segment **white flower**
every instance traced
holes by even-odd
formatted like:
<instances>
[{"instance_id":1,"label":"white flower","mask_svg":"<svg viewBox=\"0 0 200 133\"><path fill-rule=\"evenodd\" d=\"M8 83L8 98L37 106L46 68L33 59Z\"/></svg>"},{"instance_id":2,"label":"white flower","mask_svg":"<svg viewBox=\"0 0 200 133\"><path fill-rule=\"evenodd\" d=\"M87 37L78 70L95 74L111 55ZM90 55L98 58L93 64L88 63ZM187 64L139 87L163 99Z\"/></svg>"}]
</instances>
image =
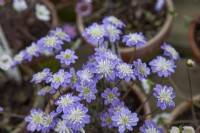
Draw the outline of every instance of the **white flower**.
<instances>
[{"instance_id":1,"label":"white flower","mask_svg":"<svg viewBox=\"0 0 200 133\"><path fill-rule=\"evenodd\" d=\"M66 126L66 121L64 120L60 120L57 124L55 130L57 133L73 133L73 131L69 128Z\"/></svg>"},{"instance_id":2,"label":"white flower","mask_svg":"<svg viewBox=\"0 0 200 133\"><path fill-rule=\"evenodd\" d=\"M23 11L27 9L27 4L25 0L14 0L13 3L13 8L18 12L19 12Z\"/></svg>"},{"instance_id":3,"label":"white flower","mask_svg":"<svg viewBox=\"0 0 200 133\"><path fill-rule=\"evenodd\" d=\"M31 45L32 46L27 47L26 50L27 53L32 56L37 52L39 51L37 50L39 50L37 45L33 42Z\"/></svg>"},{"instance_id":4,"label":"white flower","mask_svg":"<svg viewBox=\"0 0 200 133\"><path fill-rule=\"evenodd\" d=\"M194 60L190 59L189 58L186 62L186 64L190 67L194 66L195 64Z\"/></svg>"},{"instance_id":5,"label":"white flower","mask_svg":"<svg viewBox=\"0 0 200 133\"><path fill-rule=\"evenodd\" d=\"M178 127L174 127L174 126L170 129L170 133L180 133L180 131Z\"/></svg>"},{"instance_id":6,"label":"white flower","mask_svg":"<svg viewBox=\"0 0 200 133\"><path fill-rule=\"evenodd\" d=\"M184 126L183 129L182 133L195 133L195 131L193 127L191 126Z\"/></svg>"},{"instance_id":7,"label":"white flower","mask_svg":"<svg viewBox=\"0 0 200 133\"><path fill-rule=\"evenodd\" d=\"M41 4L36 4L35 8L36 10L36 16L39 20L44 21L49 21L51 19L50 14L50 12L46 6Z\"/></svg>"},{"instance_id":8,"label":"white flower","mask_svg":"<svg viewBox=\"0 0 200 133\"><path fill-rule=\"evenodd\" d=\"M151 88L148 82L148 80L143 78L141 81L142 87L144 90L147 95L150 91L150 87Z\"/></svg>"},{"instance_id":9,"label":"white flower","mask_svg":"<svg viewBox=\"0 0 200 133\"><path fill-rule=\"evenodd\" d=\"M11 67L14 63L11 57L7 54L4 54L0 56L0 68L3 70L7 70L11 68Z\"/></svg>"},{"instance_id":10,"label":"white flower","mask_svg":"<svg viewBox=\"0 0 200 133\"><path fill-rule=\"evenodd\" d=\"M24 57L25 56L23 51L21 51L21 52L14 56L14 59L15 63L21 63L23 61Z\"/></svg>"}]
</instances>

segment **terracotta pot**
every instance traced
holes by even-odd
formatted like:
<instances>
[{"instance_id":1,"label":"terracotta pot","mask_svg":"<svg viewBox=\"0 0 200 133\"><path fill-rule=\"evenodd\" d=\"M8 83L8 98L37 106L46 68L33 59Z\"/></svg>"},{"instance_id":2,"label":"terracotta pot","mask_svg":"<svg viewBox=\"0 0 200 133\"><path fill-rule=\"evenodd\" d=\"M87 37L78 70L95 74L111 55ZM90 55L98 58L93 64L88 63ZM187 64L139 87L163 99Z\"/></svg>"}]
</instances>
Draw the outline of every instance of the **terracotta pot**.
<instances>
[{"instance_id":1,"label":"terracotta pot","mask_svg":"<svg viewBox=\"0 0 200 133\"><path fill-rule=\"evenodd\" d=\"M134 59L141 58L142 60L146 60L146 61L151 59L156 56L159 52L160 50L160 46L165 42L166 38L169 34L171 30L172 27L173 17L174 16L170 15L170 12L174 11L174 6L172 0L166 0L166 2L168 13L165 21L159 32L152 38L149 40L145 46L141 48L137 48L134 54ZM123 47L125 48L120 47L119 50L121 54L122 59L127 62L129 61L133 53L134 49L134 47ZM83 18L81 16L77 15L77 26L80 33L82 33L84 30ZM85 40L87 39L85 38L84 38Z\"/></svg>"},{"instance_id":2,"label":"terracotta pot","mask_svg":"<svg viewBox=\"0 0 200 133\"><path fill-rule=\"evenodd\" d=\"M193 19L189 27L188 33L189 45L190 49L192 53L192 54L198 63L200 63L200 49L199 49L197 44L195 40L195 30L197 23L198 20L200 20L200 14L194 19Z\"/></svg>"},{"instance_id":3,"label":"terracotta pot","mask_svg":"<svg viewBox=\"0 0 200 133\"><path fill-rule=\"evenodd\" d=\"M181 115L185 112L189 110L191 110L192 106L191 107L191 102L189 101L185 101L183 102L177 106L176 107L170 114L170 115L165 124L165 130L166 132L168 128L169 129L172 123ZM200 95L197 95L193 97L193 101L194 105L197 104L199 104L200 100Z\"/></svg>"}]
</instances>

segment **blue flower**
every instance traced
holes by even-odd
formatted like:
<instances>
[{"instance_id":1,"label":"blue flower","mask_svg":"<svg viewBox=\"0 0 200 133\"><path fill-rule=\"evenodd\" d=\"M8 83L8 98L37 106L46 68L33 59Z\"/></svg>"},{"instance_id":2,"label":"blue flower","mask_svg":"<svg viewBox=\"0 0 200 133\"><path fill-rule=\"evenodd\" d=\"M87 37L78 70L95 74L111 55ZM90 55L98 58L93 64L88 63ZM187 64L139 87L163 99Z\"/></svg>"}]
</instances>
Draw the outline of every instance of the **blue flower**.
<instances>
[{"instance_id":1,"label":"blue flower","mask_svg":"<svg viewBox=\"0 0 200 133\"><path fill-rule=\"evenodd\" d=\"M29 112L31 113L30 116L25 117L25 121L29 122L28 127L27 125L27 129L28 131L32 131L32 132L36 130L36 131L40 131L42 129L42 125L44 117L44 114L42 110L41 109L35 110L37 109L33 109Z\"/></svg>"},{"instance_id":2,"label":"blue flower","mask_svg":"<svg viewBox=\"0 0 200 133\"><path fill-rule=\"evenodd\" d=\"M126 63L118 63L116 67L117 72L116 70L116 76L117 76L121 79L125 79L126 82L127 80L127 82L131 80L131 79L135 80L136 79L133 71L132 66Z\"/></svg>"},{"instance_id":3,"label":"blue flower","mask_svg":"<svg viewBox=\"0 0 200 133\"><path fill-rule=\"evenodd\" d=\"M92 72L90 67L84 66L83 65L83 70L78 70L77 72L77 76L78 76L81 83L90 83L94 81L94 74Z\"/></svg>"},{"instance_id":4,"label":"blue flower","mask_svg":"<svg viewBox=\"0 0 200 133\"><path fill-rule=\"evenodd\" d=\"M26 56L26 54L25 50L21 50L18 54L15 55L13 59L15 64L21 64L26 58L25 54Z\"/></svg>"},{"instance_id":5,"label":"blue flower","mask_svg":"<svg viewBox=\"0 0 200 133\"><path fill-rule=\"evenodd\" d=\"M114 16L107 16L109 17L105 17L103 20L103 23L106 24L111 24L117 27L117 28L121 28L125 27L125 24L119 19Z\"/></svg>"},{"instance_id":6,"label":"blue flower","mask_svg":"<svg viewBox=\"0 0 200 133\"><path fill-rule=\"evenodd\" d=\"M114 114L118 111L120 111L122 107L123 108L127 108L124 106L124 102L116 102L112 104L111 104L108 110L109 113Z\"/></svg>"},{"instance_id":7,"label":"blue flower","mask_svg":"<svg viewBox=\"0 0 200 133\"><path fill-rule=\"evenodd\" d=\"M85 17L91 14L92 10L92 4L90 2L86 1L81 1L83 2L78 2L76 5L76 10L75 8L76 13L82 17Z\"/></svg>"},{"instance_id":8,"label":"blue flower","mask_svg":"<svg viewBox=\"0 0 200 133\"><path fill-rule=\"evenodd\" d=\"M38 57L40 52L38 45L35 45L37 44L33 42L31 45L32 46L27 47L25 51L25 58L29 60L27 61L31 61L33 56Z\"/></svg>"},{"instance_id":9,"label":"blue flower","mask_svg":"<svg viewBox=\"0 0 200 133\"><path fill-rule=\"evenodd\" d=\"M4 109L1 105L0 107L0 112L3 112L4 110Z\"/></svg>"},{"instance_id":10,"label":"blue flower","mask_svg":"<svg viewBox=\"0 0 200 133\"><path fill-rule=\"evenodd\" d=\"M71 40L69 36L69 35L66 34L62 29L58 27L59 28L55 28L57 29L55 30L50 31L51 35L54 36L58 37L59 39L63 41L70 42Z\"/></svg>"},{"instance_id":11,"label":"blue flower","mask_svg":"<svg viewBox=\"0 0 200 133\"><path fill-rule=\"evenodd\" d=\"M141 47L147 43L147 42L142 33L142 32L138 33L131 33L127 35L123 36L123 38L122 42L126 42L126 45L129 47L133 46L140 47Z\"/></svg>"},{"instance_id":12,"label":"blue flower","mask_svg":"<svg viewBox=\"0 0 200 133\"><path fill-rule=\"evenodd\" d=\"M87 125L90 121L90 116L86 113L88 112L88 108L84 106L83 105L83 104L78 103L74 105L64 109L64 115L62 115L62 118L66 120L66 124L68 127L72 127L72 129L74 129L76 131L80 128L84 127L86 123Z\"/></svg>"},{"instance_id":13,"label":"blue flower","mask_svg":"<svg viewBox=\"0 0 200 133\"><path fill-rule=\"evenodd\" d=\"M43 118L42 129L41 129L43 133L46 133L50 131L50 129L54 129L55 125L56 125L55 118L57 116L57 112L56 114L53 110L50 114L45 114Z\"/></svg>"},{"instance_id":14,"label":"blue flower","mask_svg":"<svg viewBox=\"0 0 200 133\"><path fill-rule=\"evenodd\" d=\"M63 95L60 97L59 98L55 103L55 105L59 105L58 106L56 110L58 113L62 112L64 108L66 108L75 104L81 100L79 97L75 96L74 97L72 93L68 93L68 94Z\"/></svg>"},{"instance_id":15,"label":"blue flower","mask_svg":"<svg viewBox=\"0 0 200 133\"><path fill-rule=\"evenodd\" d=\"M117 87L114 87L112 90L108 88L107 87L105 91L104 89L104 91L101 95L101 97L105 99L104 102L105 105L112 104L119 102L118 96L120 96L120 92L119 94L118 89Z\"/></svg>"},{"instance_id":16,"label":"blue flower","mask_svg":"<svg viewBox=\"0 0 200 133\"><path fill-rule=\"evenodd\" d=\"M40 95L46 95L48 93L53 94L57 91L55 89L50 86L45 86L45 87L38 91L37 94Z\"/></svg>"},{"instance_id":17,"label":"blue flower","mask_svg":"<svg viewBox=\"0 0 200 133\"><path fill-rule=\"evenodd\" d=\"M164 55L168 56L168 58L169 56L171 60L176 60L180 58L179 53L170 45L165 43L161 46L161 49L165 50L164 51Z\"/></svg>"},{"instance_id":18,"label":"blue flower","mask_svg":"<svg viewBox=\"0 0 200 133\"><path fill-rule=\"evenodd\" d=\"M154 89L155 92L152 94L158 99L157 106L158 107L159 107L163 110L164 110L168 107L171 108L175 106L175 104L173 100L174 97L175 99L175 94L173 93L173 89L172 87L162 86L159 84L158 83Z\"/></svg>"},{"instance_id":19,"label":"blue flower","mask_svg":"<svg viewBox=\"0 0 200 133\"><path fill-rule=\"evenodd\" d=\"M60 59L60 61L63 65L63 63L67 65L70 65L71 63L75 63L75 59L79 59L78 58L75 54L74 56L74 51L73 51L69 49L64 50L66 51L61 51L59 55L55 55L57 56L54 58L59 59Z\"/></svg>"},{"instance_id":20,"label":"blue flower","mask_svg":"<svg viewBox=\"0 0 200 133\"><path fill-rule=\"evenodd\" d=\"M114 81L115 77L115 73L114 69L116 65L116 62L113 61L107 58L97 56L95 59L95 60L94 64L93 62L94 68L91 69L93 73L99 74L97 75L98 77L98 79L100 79L104 77L105 77L107 81Z\"/></svg>"},{"instance_id":21,"label":"blue flower","mask_svg":"<svg viewBox=\"0 0 200 133\"><path fill-rule=\"evenodd\" d=\"M165 3L165 0L157 0L155 6L155 10L158 12L160 12L162 9Z\"/></svg>"},{"instance_id":22,"label":"blue flower","mask_svg":"<svg viewBox=\"0 0 200 133\"><path fill-rule=\"evenodd\" d=\"M141 59L136 60L138 61L133 61L134 66L135 68L133 70L135 75L138 76L139 80L141 80L145 78L148 78L146 77L150 74L150 70L147 66L146 63L142 63Z\"/></svg>"},{"instance_id":23,"label":"blue flower","mask_svg":"<svg viewBox=\"0 0 200 133\"><path fill-rule=\"evenodd\" d=\"M106 112L100 116L100 118L102 122L101 126L103 127L108 126L110 128L114 127L113 126L112 118L112 114L111 114L107 112Z\"/></svg>"},{"instance_id":24,"label":"blue flower","mask_svg":"<svg viewBox=\"0 0 200 133\"><path fill-rule=\"evenodd\" d=\"M52 75L52 73L51 73L49 68L45 68L45 70L44 68L42 72L37 72L39 73L34 74L32 79L31 82L35 82L37 84L43 81L44 80L48 80L46 79Z\"/></svg>"},{"instance_id":25,"label":"blue flower","mask_svg":"<svg viewBox=\"0 0 200 133\"><path fill-rule=\"evenodd\" d=\"M71 75L70 73L64 71L64 69L60 69L59 71L55 73L50 77L47 78L46 82L49 83L50 82L51 83L51 87L55 89L57 89L60 87L58 86L66 87L68 83L69 84L70 83Z\"/></svg>"},{"instance_id":26,"label":"blue flower","mask_svg":"<svg viewBox=\"0 0 200 133\"><path fill-rule=\"evenodd\" d=\"M61 50L62 47L61 46L63 43L64 42L57 37L55 36L47 36L45 37L44 37L37 41L37 44L40 48L45 49L46 49L51 52L53 49L60 50Z\"/></svg>"},{"instance_id":27,"label":"blue flower","mask_svg":"<svg viewBox=\"0 0 200 133\"><path fill-rule=\"evenodd\" d=\"M104 26L105 28L105 32L106 30L105 36L109 38L110 42L112 42L112 43L118 40L120 40L120 34L122 34L122 32L113 25L109 24L105 24Z\"/></svg>"},{"instance_id":28,"label":"blue flower","mask_svg":"<svg viewBox=\"0 0 200 133\"><path fill-rule=\"evenodd\" d=\"M158 58L152 60L149 64L151 67L153 73L157 73L158 71L158 76L160 77L165 76L163 77L167 77L173 73L174 73L174 68L176 68L176 67L173 60L168 60L165 58L161 56L156 57Z\"/></svg>"},{"instance_id":29,"label":"blue flower","mask_svg":"<svg viewBox=\"0 0 200 133\"><path fill-rule=\"evenodd\" d=\"M78 96L83 99L84 99L89 103L92 101L90 100L95 100L96 98L95 93L99 92L98 91L96 88L96 84L93 82L89 84L85 84L84 86L84 84L76 86L76 90L81 93L78 95Z\"/></svg>"},{"instance_id":30,"label":"blue flower","mask_svg":"<svg viewBox=\"0 0 200 133\"><path fill-rule=\"evenodd\" d=\"M93 45L97 45L98 43L101 44L103 43L105 35L105 30L103 25L98 25L97 23L93 23L92 25L85 29L85 30L82 35L85 37L87 37L87 41L93 44Z\"/></svg>"},{"instance_id":31,"label":"blue flower","mask_svg":"<svg viewBox=\"0 0 200 133\"><path fill-rule=\"evenodd\" d=\"M124 133L126 129L131 130L129 131L133 131L133 128L132 127L137 125L137 124L139 120L136 113L131 113L131 111L126 108L121 108L119 112L118 110L114 115L115 116L112 116L113 125L116 127L119 127L119 129L118 129L120 133Z\"/></svg>"},{"instance_id":32,"label":"blue flower","mask_svg":"<svg viewBox=\"0 0 200 133\"><path fill-rule=\"evenodd\" d=\"M157 124L153 122L148 121L150 120L145 120L145 124L140 127L140 133L163 133L163 130L157 126Z\"/></svg>"}]
</instances>

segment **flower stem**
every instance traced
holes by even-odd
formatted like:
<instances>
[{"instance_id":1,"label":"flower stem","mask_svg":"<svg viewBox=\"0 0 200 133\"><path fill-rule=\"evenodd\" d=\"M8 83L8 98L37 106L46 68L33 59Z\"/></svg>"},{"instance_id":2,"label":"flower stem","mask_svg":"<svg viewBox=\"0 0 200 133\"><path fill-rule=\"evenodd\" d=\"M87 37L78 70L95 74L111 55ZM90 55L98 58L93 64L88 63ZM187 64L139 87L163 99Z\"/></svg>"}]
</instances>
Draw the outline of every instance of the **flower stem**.
<instances>
[{"instance_id":1,"label":"flower stem","mask_svg":"<svg viewBox=\"0 0 200 133\"><path fill-rule=\"evenodd\" d=\"M131 64L134 58L136 49L136 46L132 46L134 47L133 54L130 59L129 62L129 64Z\"/></svg>"},{"instance_id":2,"label":"flower stem","mask_svg":"<svg viewBox=\"0 0 200 133\"><path fill-rule=\"evenodd\" d=\"M197 119L195 113L193 99L193 94L192 90L191 81L189 69L189 67L187 67L187 72L189 84L190 100L191 100L192 112L193 120L194 120L196 124L199 125L196 123L197 121Z\"/></svg>"},{"instance_id":3,"label":"flower stem","mask_svg":"<svg viewBox=\"0 0 200 133\"><path fill-rule=\"evenodd\" d=\"M143 114L145 115L139 117L139 119L144 119L146 116L151 115L161 109L158 107L151 112L147 114Z\"/></svg>"}]
</instances>

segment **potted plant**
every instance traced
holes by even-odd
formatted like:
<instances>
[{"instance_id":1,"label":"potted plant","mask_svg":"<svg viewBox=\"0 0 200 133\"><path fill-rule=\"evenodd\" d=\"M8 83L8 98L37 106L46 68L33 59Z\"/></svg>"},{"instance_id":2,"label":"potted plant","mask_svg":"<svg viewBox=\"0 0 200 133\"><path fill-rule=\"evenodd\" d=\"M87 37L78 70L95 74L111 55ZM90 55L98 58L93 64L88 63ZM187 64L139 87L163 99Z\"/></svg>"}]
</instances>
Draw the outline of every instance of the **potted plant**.
<instances>
[{"instance_id":1,"label":"potted plant","mask_svg":"<svg viewBox=\"0 0 200 133\"><path fill-rule=\"evenodd\" d=\"M199 15L191 21L188 32L189 46L192 53L192 54L198 63L200 62L200 53L199 48L200 40L199 42L200 30L200 17Z\"/></svg>"},{"instance_id":2,"label":"potted plant","mask_svg":"<svg viewBox=\"0 0 200 133\"><path fill-rule=\"evenodd\" d=\"M77 26L80 33L82 34L87 24L88 26L88 21L94 20L96 21L100 21L103 19L102 16L106 16L113 15L122 20L129 26L123 30L125 33L132 32L143 32L144 36L148 38L147 45L144 46L136 49L136 52L134 52L135 59L140 58L143 60L148 60L153 59L151 58L159 53L160 46L165 42L167 36L170 32L172 25L173 16L170 14L174 11L173 2L170 0L166 0L165 3L166 1L164 8L160 11L155 11L155 1L148 5L150 3L146 2L146 3L142 1L141 2L137 1L127 2L131 4L126 4L126 1L119 3L121 2L114 4L113 5L111 1L111 7L108 3L108 2L99 3L94 1L93 10L94 13L90 15L87 17L83 17L79 15L81 13L77 13ZM125 61L129 61L132 56L134 49L134 47L125 47L121 44L120 43L119 51L122 57ZM156 19L159 24L159 26L155 26L156 25ZM145 28L145 26L146 21L148 23ZM152 34L151 30L155 32ZM155 24L154 26L153 26L151 25ZM164 16L161 15L163 14ZM153 21L151 20L154 19ZM156 33L155 31L156 28Z\"/></svg>"}]
</instances>

